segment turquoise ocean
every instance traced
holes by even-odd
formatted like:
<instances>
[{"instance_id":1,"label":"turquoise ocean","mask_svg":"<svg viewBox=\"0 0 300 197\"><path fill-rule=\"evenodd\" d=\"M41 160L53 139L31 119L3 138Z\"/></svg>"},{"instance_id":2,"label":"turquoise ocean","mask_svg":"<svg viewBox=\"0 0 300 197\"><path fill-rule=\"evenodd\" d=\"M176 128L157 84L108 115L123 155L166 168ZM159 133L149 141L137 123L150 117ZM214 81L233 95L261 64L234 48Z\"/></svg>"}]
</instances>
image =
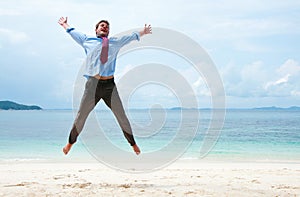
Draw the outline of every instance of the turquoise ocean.
<instances>
[{"instance_id":1,"label":"turquoise ocean","mask_svg":"<svg viewBox=\"0 0 300 197\"><path fill-rule=\"evenodd\" d=\"M134 133L137 133L136 140L141 149L144 153L156 151L159 155L159 150L169 143L172 143L172 136L176 135L179 126L183 127L183 131L191 129L191 124L195 123L193 117L197 117L196 114L200 114L199 119L199 126L196 134L184 153L179 159L185 160L199 160L204 159L220 161L255 161L269 162L276 161L300 163L300 110L271 110L249 109L227 109L223 127L216 143L208 154L204 158L200 157L200 150L204 137L205 132L210 124L211 118L211 110L188 110L187 114L191 120L182 125L181 122L181 110L156 110L152 111L141 109L128 111L128 116L133 126ZM65 161L66 157L62 152L62 147L66 144L71 126L73 122L75 114L74 110L51 110L29 111L6 111L4 110L0 112L0 162L21 161L43 161L50 162ZM123 135L114 117L110 111L104 110L95 111L99 126L101 124L101 130L97 127L93 128L93 132L104 132L107 137L115 146L127 151L131 151L130 147ZM85 145L80 138L67 157L71 161L88 161L92 158ZM154 116L159 118L164 117L165 119L161 127L155 132L151 133L147 136L139 136L135 125L151 125L151 121L155 120ZM100 140L99 142L99 152L103 148ZM84 130L85 134L92 131Z\"/></svg>"}]
</instances>

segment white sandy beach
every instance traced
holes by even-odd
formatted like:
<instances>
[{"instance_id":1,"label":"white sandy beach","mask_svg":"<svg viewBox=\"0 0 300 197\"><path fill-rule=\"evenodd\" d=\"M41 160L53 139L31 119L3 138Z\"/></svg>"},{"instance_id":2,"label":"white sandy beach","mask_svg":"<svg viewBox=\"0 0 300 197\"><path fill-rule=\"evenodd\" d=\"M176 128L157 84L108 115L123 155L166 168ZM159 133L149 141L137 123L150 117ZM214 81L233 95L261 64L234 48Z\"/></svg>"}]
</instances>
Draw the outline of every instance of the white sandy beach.
<instances>
[{"instance_id":1,"label":"white sandy beach","mask_svg":"<svg viewBox=\"0 0 300 197\"><path fill-rule=\"evenodd\" d=\"M9 162L0 164L1 177L0 178L0 196L65 196L162 196L300 196L300 163L286 163L282 162L272 163L222 162L194 161L179 161L163 169L148 173L126 173L115 170L96 162L84 163L73 163L69 162L65 163Z\"/></svg>"}]
</instances>

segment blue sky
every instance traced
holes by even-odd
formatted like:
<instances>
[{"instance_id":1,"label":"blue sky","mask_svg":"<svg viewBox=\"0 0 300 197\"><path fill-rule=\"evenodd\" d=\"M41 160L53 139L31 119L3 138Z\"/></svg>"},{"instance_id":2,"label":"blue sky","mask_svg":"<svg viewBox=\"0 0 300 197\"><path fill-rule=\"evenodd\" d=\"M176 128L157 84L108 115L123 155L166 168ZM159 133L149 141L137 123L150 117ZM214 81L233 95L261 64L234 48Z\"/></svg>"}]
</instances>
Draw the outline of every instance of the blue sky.
<instances>
[{"instance_id":1,"label":"blue sky","mask_svg":"<svg viewBox=\"0 0 300 197\"><path fill-rule=\"evenodd\" d=\"M206 50L216 66L223 81L226 95L226 106L230 108L242 108L266 106L275 106L286 107L300 104L300 1L296 0L276 1L266 0L236 1L238 0L192 1L175 0L169 1L105 1L101 4L97 1L70 0L66 1L36 0L13 0L7 1L1 0L0 5L0 62L1 66L0 79L0 100L11 100L26 104L36 104L48 109L67 108L72 108L73 89L76 78L85 56L82 48L70 38L57 23L60 16L68 16L70 24L86 34L93 35L95 24L101 19L108 19L111 24L111 36L135 28L142 27L146 23L150 23L154 27L161 27L171 29L182 33L194 40ZM179 105L174 97L165 87L150 85L145 91L139 90L135 93L130 106L135 107L146 107L152 104L158 104L168 107ZM191 76L189 80L195 91L201 107L209 106L209 94L207 89L190 68L177 66L175 63L173 67L185 76ZM127 57L122 57L118 64L116 75L117 80L132 69L137 63L144 63L145 58L137 53Z\"/></svg>"}]
</instances>

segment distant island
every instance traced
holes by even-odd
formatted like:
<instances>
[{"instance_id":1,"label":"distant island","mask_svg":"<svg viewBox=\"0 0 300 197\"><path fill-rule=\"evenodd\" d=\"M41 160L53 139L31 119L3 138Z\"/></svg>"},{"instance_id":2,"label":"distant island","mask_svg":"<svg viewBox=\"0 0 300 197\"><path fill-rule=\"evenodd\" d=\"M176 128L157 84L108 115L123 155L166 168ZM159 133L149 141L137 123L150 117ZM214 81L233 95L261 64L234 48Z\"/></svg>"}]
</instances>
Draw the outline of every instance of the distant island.
<instances>
[{"instance_id":1,"label":"distant island","mask_svg":"<svg viewBox=\"0 0 300 197\"><path fill-rule=\"evenodd\" d=\"M267 107L253 108L255 110L300 110L300 107L296 106L292 106L287 108L283 108L274 106L270 107Z\"/></svg>"},{"instance_id":2,"label":"distant island","mask_svg":"<svg viewBox=\"0 0 300 197\"><path fill-rule=\"evenodd\" d=\"M38 106L34 105L29 105L31 106L27 105L20 104L10 101L0 101L0 110L42 110L42 108Z\"/></svg>"},{"instance_id":3,"label":"distant island","mask_svg":"<svg viewBox=\"0 0 300 197\"><path fill-rule=\"evenodd\" d=\"M192 108L178 107L172 107L174 108L170 108L170 110L197 110L197 108Z\"/></svg>"}]
</instances>

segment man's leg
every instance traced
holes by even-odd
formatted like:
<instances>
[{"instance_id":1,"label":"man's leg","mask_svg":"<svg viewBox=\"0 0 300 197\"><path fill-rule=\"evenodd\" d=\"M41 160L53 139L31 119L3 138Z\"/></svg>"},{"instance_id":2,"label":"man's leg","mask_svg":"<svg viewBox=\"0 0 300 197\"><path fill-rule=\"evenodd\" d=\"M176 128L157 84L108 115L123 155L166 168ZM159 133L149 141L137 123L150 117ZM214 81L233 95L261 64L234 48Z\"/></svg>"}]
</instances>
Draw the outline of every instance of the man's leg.
<instances>
[{"instance_id":1,"label":"man's leg","mask_svg":"<svg viewBox=\"0 0 300 197\"><path fill-rule=\"evenodd\" d=\"M108 89L106 90L111 92L107 92L103 98L103 99L107 106L111 109L117 120L122 130L125 137L130 144L133 148L134 151L137 155L140 154L140 150L135 141L134 138L132 131L132 129L129 121L126 115L120 98L116 87L114 84L112 89Z\"/></svg>"},{"instance_id":2,"label":"man's leg","mask_svg":"<svg viewBox=\"0 0 300 197\"><path fill-rule=\"evenodd\" d=\"M86 83L85 89L80 105L78 112L69 135L69 141L67 145L63 148L63 152L66 154L69 152L72 146L77 140L78 135L79 135L82 130L88 116L98 102L99 102L100 98L95 98L95 94L97 86L97 80L92 78L90 78Z\"/></svg>"}]
</instances>

